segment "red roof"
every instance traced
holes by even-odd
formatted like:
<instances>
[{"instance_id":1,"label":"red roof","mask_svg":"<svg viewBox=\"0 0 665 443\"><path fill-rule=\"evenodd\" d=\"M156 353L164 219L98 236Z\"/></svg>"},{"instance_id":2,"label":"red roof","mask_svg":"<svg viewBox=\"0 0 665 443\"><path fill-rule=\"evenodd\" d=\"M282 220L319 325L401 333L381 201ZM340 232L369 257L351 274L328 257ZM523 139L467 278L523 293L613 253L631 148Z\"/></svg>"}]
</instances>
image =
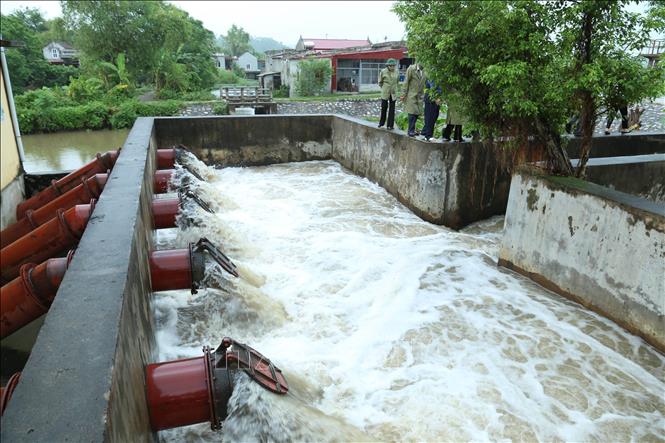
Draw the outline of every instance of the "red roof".
<instances>
[{"instance_id":1,"label":"red roof","mask_svg":"<svg viewBox=\"0 0 665 443\"><path fill-rule=\"evenodd\" d=\"M359 40L337 39L326 39L306 38L302 39L307 48L310 48L310 43L314 45L312 49L317 50L340 49L363 46L369 46L371 43L367 40Z\"/></svg>"}]
</instances>

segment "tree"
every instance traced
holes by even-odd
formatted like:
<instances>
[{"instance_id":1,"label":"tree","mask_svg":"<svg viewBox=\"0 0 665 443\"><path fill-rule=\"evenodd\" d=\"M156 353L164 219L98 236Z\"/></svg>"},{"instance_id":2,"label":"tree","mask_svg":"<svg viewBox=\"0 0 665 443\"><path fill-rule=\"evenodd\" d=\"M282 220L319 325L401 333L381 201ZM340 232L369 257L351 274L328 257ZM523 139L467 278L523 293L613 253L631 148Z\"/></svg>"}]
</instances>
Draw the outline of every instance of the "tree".
<instances>
[{"instance_id":1,"label":"tree","mask_svg":"<svg viewBox=\"0 0 665 443\"><path fill-rule=\"evenodd\" d=\"M632 92L632 100L647 97L655 88L649 82L659 75L658 83L662 84L662 71L650 71L638 65L626 50L639 46L641 39L623 28L637 24L647 33L651 25L633 14L626 13L621 7L624 2L561 1L551 2L527 1L498 1L486 2L464 1L430 2L408 0L397 3L394 9L406 26L410 48L425 66L429 76L443 88L444 93L457 92L468 115L490 139L499 136L509 136L515 149L515 162L546 157L550 171L572 175L572 170L560 137L564 122L574 112L582 112L584 134L590 138L599 106L609 94L608 85L611 70ZM621 48L612 42L630 44ZM591 33L587 27L591 19Z\"/></svg>"},{"instance_id":2,"label":"tree","mask_svg":"<svg viewBox=\"0 0 665 443\"><path fill-rule=\"evenodd\" d=\"M213 33L203 27L201 22L192 18L184 11L170 4L160 1L62 1L66 25L76 31L76 43L83 53L85 61L96 69L103 68L112 71L111 65L119 68L117 62L120 54L125 54L124 58L129 81L154 84L159 92L164 88L180 91L198 90L213 86L216 79L216 71L212 57L215 47Z\"/></svg>"},{"instance_id":3,"label":"tree","mask_svg":"<svg viewBox=\"0 0 665 443\"><path fill-rule=\"evenodd\" d=\"M43 46L39 38L39 33L47 28L41 13L36 9L25 8L17 10L9 15L1 17L3 38L23 42L24 46L20 48L9 48L6 52L7 63L10 69L13 91L17 95L28 89L39 88L43 86L54 86L67 84L70 76L76 75L77 69L73 67L50 65L44 58L42 51Z\"/></svg>"},{"instance_id":4,"label":"tree","mask_svg":"<svg viewBox=\"0 0 665 443\"><path fill-rule=\"evenodd\" d=\"M228 53L233 56L238 56L253 49L250 44L250 36L242 27L238 27L234 23L231 27L224 38L224 40Z\"/></svg>"},{"instance_id":5,"label":"tree","mask_svg":"<svg viewBox=\"0 0 665 443\"><path fill-rule=\"evenodd\" d=\"M305 60L300 63L295 87L298 94L302 96L311 96L318 95L324 92L329 88L332 71L329 61L326 58L321 60Z\"/></svg>"}]
</instances>

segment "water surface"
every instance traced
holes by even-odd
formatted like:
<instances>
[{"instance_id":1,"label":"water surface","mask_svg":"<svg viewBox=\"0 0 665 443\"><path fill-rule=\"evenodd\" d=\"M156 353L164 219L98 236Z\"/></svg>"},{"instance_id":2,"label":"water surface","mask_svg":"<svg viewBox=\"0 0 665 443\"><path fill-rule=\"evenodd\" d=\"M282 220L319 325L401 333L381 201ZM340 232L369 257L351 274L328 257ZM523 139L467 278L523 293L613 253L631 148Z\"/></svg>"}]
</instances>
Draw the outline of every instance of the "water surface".
<instances>
[{"instance_id":1,"label":"water surface","mask_svg":"<svg viewBox=\"0 0 665 443\"><path fill-rule=\"evenodd\" d=\"M129 132L129 129L121 129L117 130L73 131L27 135L22 137L26 160L24 167L27 173L71 171L77 169L95 158L95 154L117 149L122 146Z\"/></svg>"},{"instance_id":2,"label":"water surface","mask_svg":"<svg viewBox=\"0 0 665 443\"><path fill-rule=\"evenodd\" d=\"M222 433L212 433L207 423L160 433L166 441L617 441L665 441L664 357L644 342L605 319L546 290L519 275L495 266L503 220L495 217L458 232L422 221L379 186L349 173L334 162L309 162L249 168L229 168L208 172L209 183L202 183L197 191L218 210L214 215L195 212L203 227L159 232L156 237L159 248L179 247L204 235L221 245L240 267L243 279L234 279L209 268L209 288L193 296L185 291L164 292L154 296L160 361L201 355L201 345L216 345L227 335L256 348L283 369L292 389L287 397L275 396L240 376L229 406L230 412Z\"/></svg>"}]
</instances>

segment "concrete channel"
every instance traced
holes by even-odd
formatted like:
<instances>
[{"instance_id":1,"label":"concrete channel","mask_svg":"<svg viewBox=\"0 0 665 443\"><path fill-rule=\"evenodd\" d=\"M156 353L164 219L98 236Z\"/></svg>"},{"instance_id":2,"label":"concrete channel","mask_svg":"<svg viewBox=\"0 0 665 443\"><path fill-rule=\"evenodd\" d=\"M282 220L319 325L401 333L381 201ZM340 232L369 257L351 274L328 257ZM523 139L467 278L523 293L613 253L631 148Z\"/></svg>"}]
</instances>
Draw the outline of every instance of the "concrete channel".
<instances>
[{"instance_id":1,"label":"concrete channel","mask_svg":"<svg viewBox=\"0 0 665 443\"><path fill-rule=\"evenodd\" d=\"M401 132L387 132L361 120L334 115L139 118L130 133L80 242L76 253L44 322L10 403L2 419L1 437L5 441L57 441L154 441L157 437L150 427L145 392L145 365L156 361L148 254L153 248L150 202L153 196L152 178L155 171L155 149L181 144L208 164L218 166L250 166L310 160L335 160L347 169L380 185L424 220L458 229L470 223L504 213L508 204L511 176L503 165L500 152L482 143L432 144L408 138ZM635 152L617 137L602 137L598 150L604 156L665 153L665 134L648 134L637 136L623 136L623 140L634 141Z\"/></svg>"}]
</instances>

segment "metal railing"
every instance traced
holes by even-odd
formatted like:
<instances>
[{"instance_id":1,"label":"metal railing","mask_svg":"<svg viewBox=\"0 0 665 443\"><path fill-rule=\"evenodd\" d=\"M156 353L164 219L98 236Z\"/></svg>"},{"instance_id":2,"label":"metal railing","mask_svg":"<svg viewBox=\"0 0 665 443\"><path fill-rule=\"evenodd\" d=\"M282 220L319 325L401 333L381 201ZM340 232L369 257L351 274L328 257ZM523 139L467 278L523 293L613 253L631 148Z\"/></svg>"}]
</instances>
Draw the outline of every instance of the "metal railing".
<instances>
[{"instance_id":1,"label":"metal railing","mask_svg":"<svg viewBox=\"0 0 665 443\"><path fill-rule=\"evenodd\" d=\"M650 41L650 42L642 51L642 55L647 56L653 56L662 54L665 50L665 39L655 39Z\"/></svg>"},{"instance_id":2,"label":"metal railing","mask_svg":"<svg viewBox=\"0 0 665 443\"><path fill-rule=\"evenodd\" d=\"M231 103L267 103L272 102L272 91L268 88L264 88L253 86L222 86L220 89L220 98L226 100Z\"/></svg>"}]
</instances>

